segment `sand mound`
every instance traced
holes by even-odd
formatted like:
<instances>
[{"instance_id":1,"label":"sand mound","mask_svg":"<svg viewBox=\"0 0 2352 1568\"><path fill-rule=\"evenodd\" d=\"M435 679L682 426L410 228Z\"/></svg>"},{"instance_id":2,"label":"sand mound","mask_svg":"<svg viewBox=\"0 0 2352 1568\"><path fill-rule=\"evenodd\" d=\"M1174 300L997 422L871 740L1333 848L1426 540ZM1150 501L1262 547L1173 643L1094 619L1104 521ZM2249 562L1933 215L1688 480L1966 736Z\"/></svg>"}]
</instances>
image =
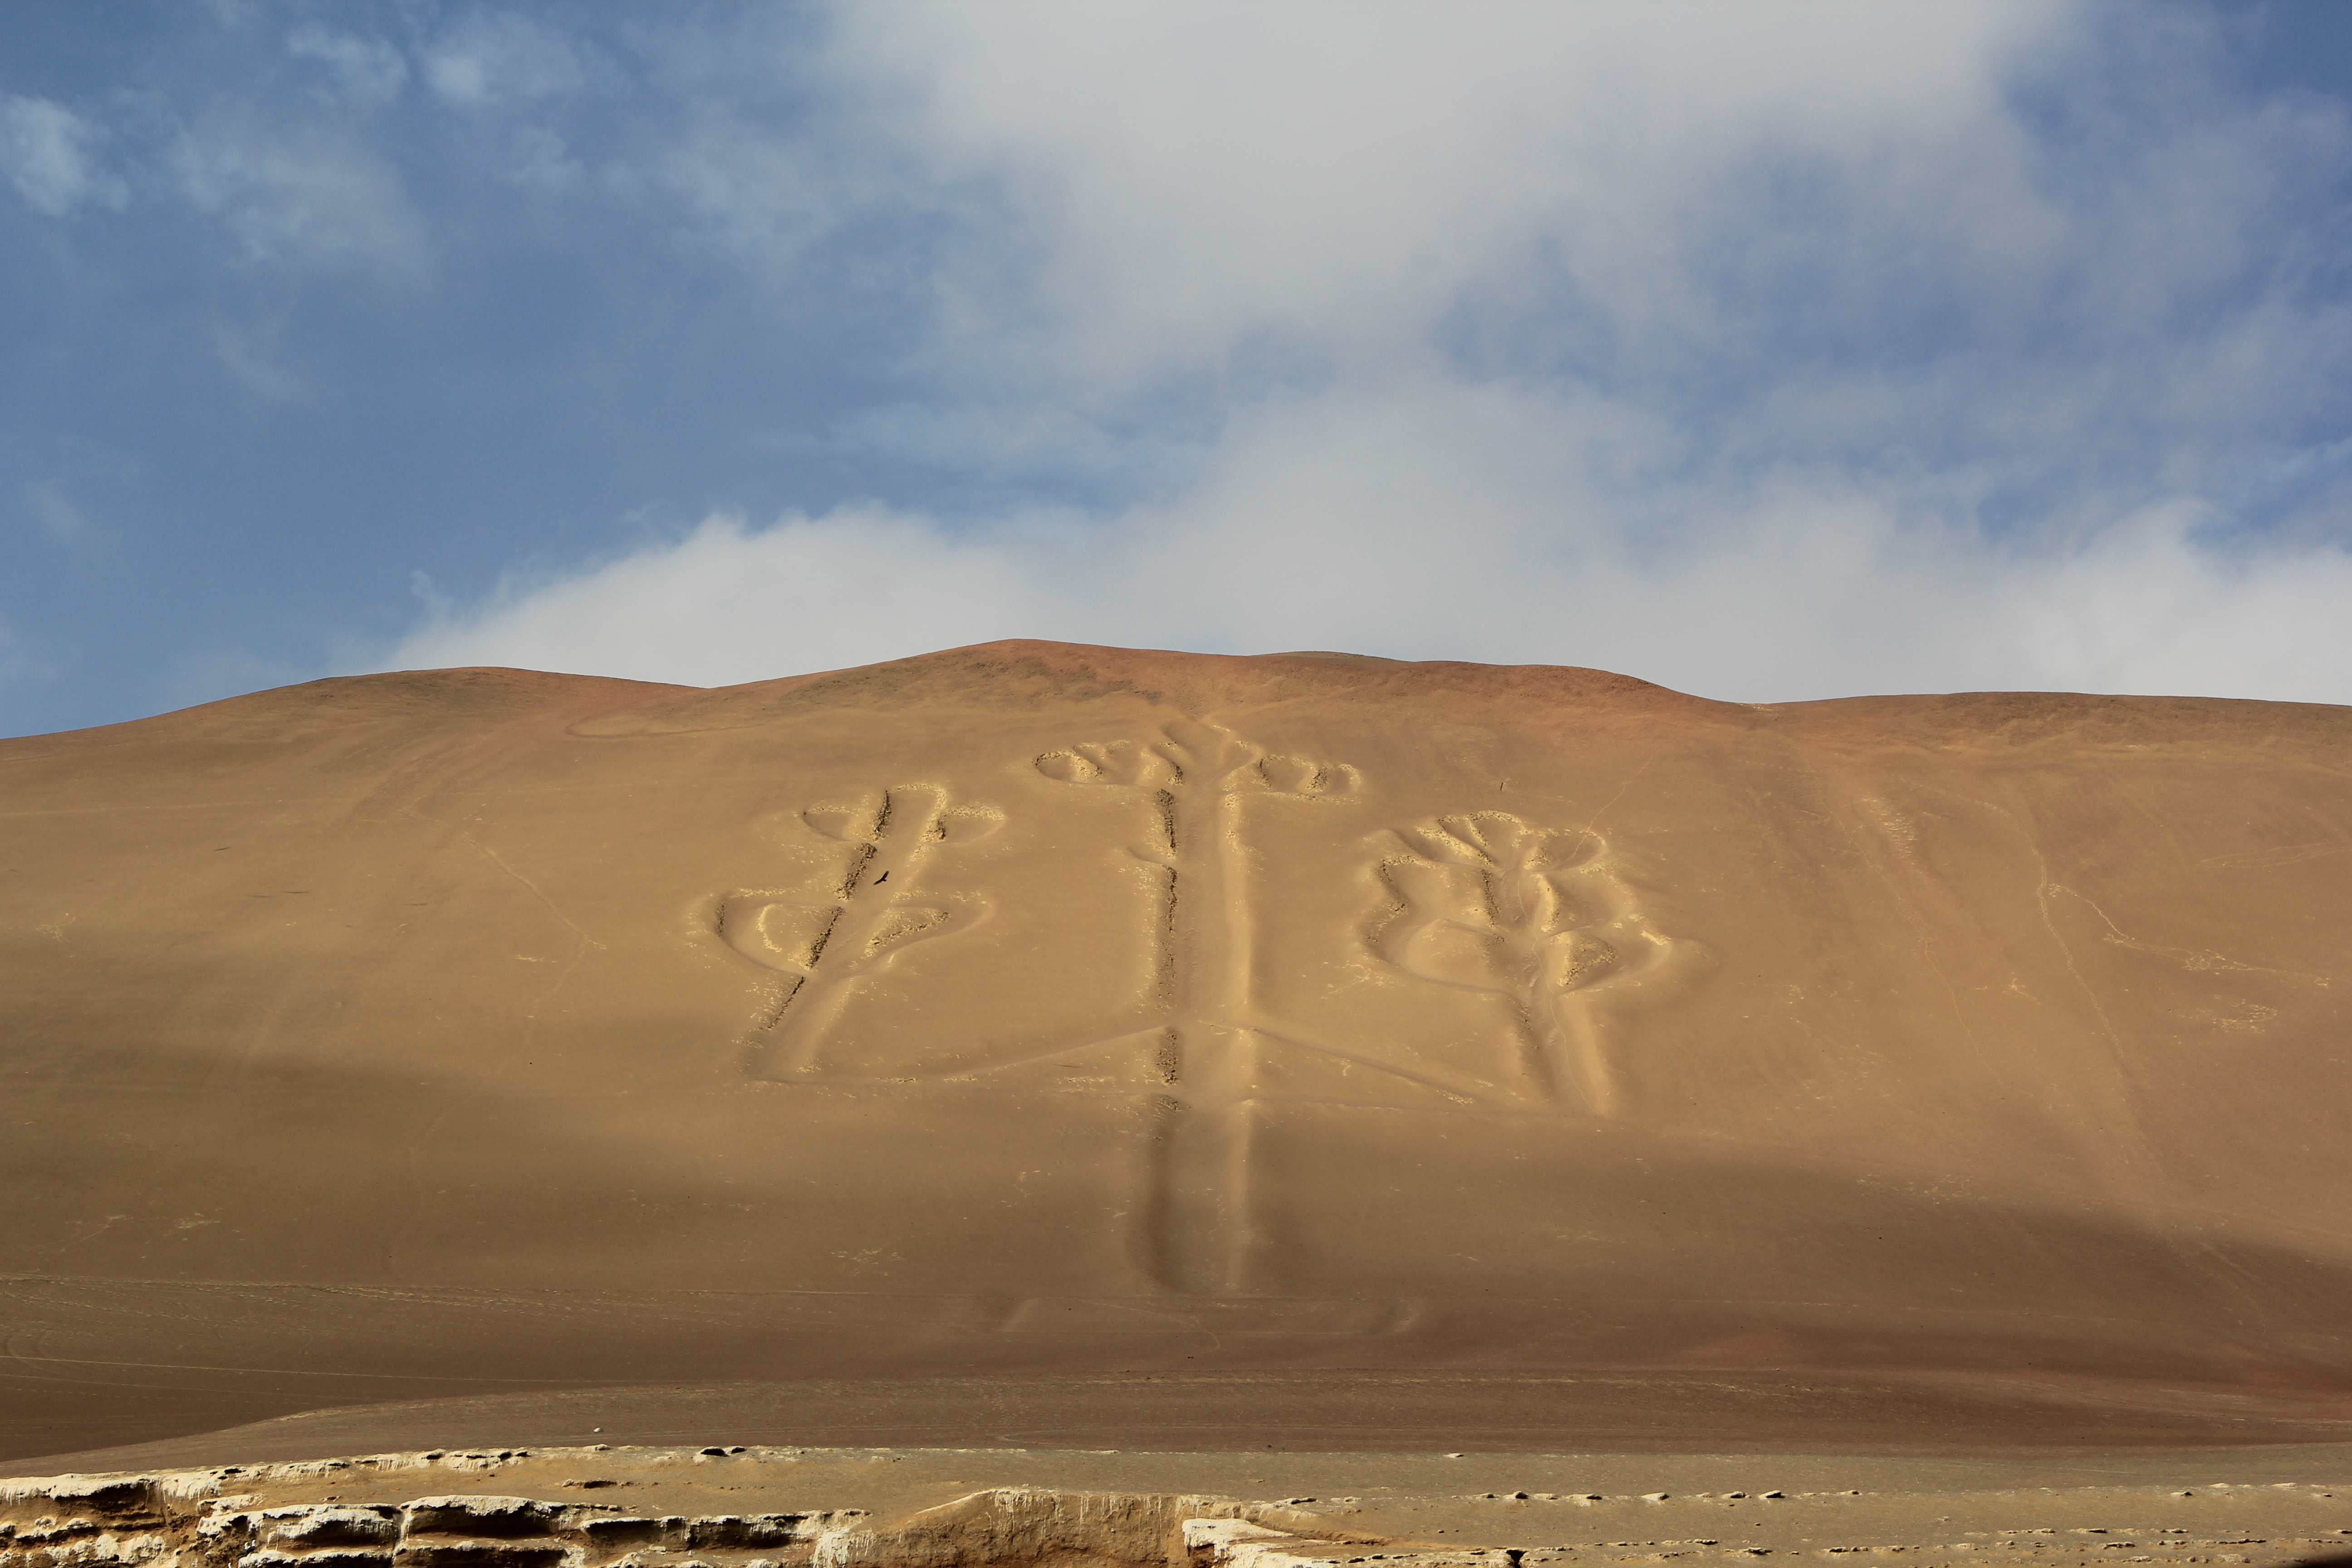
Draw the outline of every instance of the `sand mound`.
<instances>
[{"instance_id":1,"label":"sand mound","mask_svg":"<svg viewBox=\"0 0 2352 1568\"><path fill-rule=\"evenodd\" d=\"M6 1442L19 1454L99 1447L330 1405L657 1383L949 1374L1603 1369L2019 1380L2200 1405L2215 1427L2349 1415L2352 1143L2341 1135L2352 889L2352 709L2222 701L1987 694L1752 707L1710 702L1596 671L1291 655L1236 659L1013 642L719 691L485 669L318 681L131 724L0 742L0 1048L8 1118Z\"/></svg>"}]
</instances>

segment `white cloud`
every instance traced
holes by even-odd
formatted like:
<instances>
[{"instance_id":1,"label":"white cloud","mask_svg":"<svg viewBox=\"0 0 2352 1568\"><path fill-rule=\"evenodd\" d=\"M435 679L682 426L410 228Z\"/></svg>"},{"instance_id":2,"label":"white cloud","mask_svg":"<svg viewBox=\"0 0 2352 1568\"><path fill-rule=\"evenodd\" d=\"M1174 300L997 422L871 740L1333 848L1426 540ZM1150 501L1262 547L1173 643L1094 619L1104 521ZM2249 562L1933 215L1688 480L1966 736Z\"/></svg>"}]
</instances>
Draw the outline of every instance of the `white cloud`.
<instances>
[{"instance_id":1,"label":"white cloud","mask_svg":"<svg viewBox=\"0 0 2352 1568\"><path fill-rule=\"evenodd\" d=\"M399 97L409 77L408 61L397 47L379 37L341 31L310 20L290 30L286 40L288 51L297 58L315 60L324 67L334 87L334 98L372 106L392 102Z\"/></svg>"},{"instance_id":2,"label":"white cloud","mask_svg":"<svg viewBox=\"0 0 2352 1568\"><path fill-rule=\"evenodd\" d=\"M352 263L398 273L420 265L426 250L424 231L394 168L363 146L321 129L205 123L183 137L174 153L183 193L195 207L220 219L236 237L247 259L256 261L317 260Z\"/></svg>"},{"instance_id":3,"label":"white cloud","mask_svg":"<svg viewBox=\"0 0 2352 1568\"><path fill-rule=\"evenodd\" d=\"M1727 496L1662 493L1648 482L1673 442L1638 414L1601 405L1434 386L1268 411L1237 432L1200 485L1179 501L1076 527L1065 516L1016 519L982 531L868 507L761 528L716 516L680 540L666 541L576 573L510 584L489 602L465 612L446 607L377 668L500 664L718 686L1012 636L1265 653L1297 647L1331 647L1406 658L1589 664L1727 700L1781 700L1863 691L2029 689L2186 693L2344 702L2352 699L2352 556L2336 549L2231 556L2200 547L2191 537L2198 516L2152 510L2077 545L2020 555L1924 515L1917 496L1830 475L1776 474L1730 509L1678 535L1670 521L1680 505L1730 506Z\"/></svg>"},{"instance_id":4,"label":"white cloud","mask_svg":"<svg viewBox=\"0 0 2352 1568\"><path fill-rule=\"evenodd\" d=\"M1761 7L1738 0L1658 5L1499 0L1446 8L1379 0L1099 5L1067 0L975 8L940 0L842 10L841 66L906 99L900 131L937 178L999 181L1047 264L1030 278L1070 349L1106 371L1216 356L1250 331L1310 332L1359 353L1411 353L1461 289L1522 269L1533 250L1550 252L1570 288L1629 327L1706 331L1710 303L1684 251L1755 205L1739 184L1767 157L1818 160L1976 249L2032 241L2030 235L1975 227L1970 212L2012 197L2018 140L2000 104L1999 79L2023 50L2065 47L2077 7L2048 0L1887 6L1861 0Z\"/></svg>"},{"instance_id":5,"label":"white cloud","mask_svg":"<svg viewBox=\"0 0 2352 1568\"><path fill-rule=\"evenodd\" d=\"M0 166L23 199L46 215L61 216L86 203L119 210L129 199L125 183L99 167L95 152L103 136L100 128L70 109L45 98L0 92Z\"/></svg>"},{"instance_id":6,"label":"white cloud","mask_svg":"<svg viewBox=\"0 0 2352 1568\"><path fill-rule=\"evenodd\" d=\"M2352 552L2331 547L2221 553L2196 546L2190 535L2195 515L2175 508L2134 518L2055 565L2016 572L2019 606L2010 621L2020 646L2019 665L2051 672L2051 683L2074 689L2202 694L2342 703L2352 700Z\"/></svg>"},{"instance_id":7,"label":"white cloud","mask_svg":"<svg viewBox=\"0 0 2352 1568\"><path fill-rule=\"evenodd\" d=\"M1596 664L1714 696L1765 700L1884 690L2026 687L2352 700L2352 530L2326 505L2304 505L2290 545L2260 496L2342 470L2345 437L2311 413L2342 404L2352 315L2321 286L2330 235L2310 218L2352 171L2352 132L2335 106L2232 97L2198 11L2113 12L2084 0L1634 4L1145 3L906 4L839 8L819 110L781 124L715 92L646 163L699 234L777 283L811 287L810 247L878 214L899 220L873 268L931 268L924 337L903 357L922 395L844 420L841 448L1018 477L1037 500L983 516L864 507L755 529L728 519L593 567L520 583L418 631L389 664L501 662L719 684L1013 635L1246 652L1322 646L1399 656ZM1075 518L1055 486L1097 494L1123 474L1127 497Z\"/></svg>"},{"instance_id":8,"label":"white cloud","mask_svg":"<svg viewBox=\"0 0 2352 1568\"><path fill-rule=\"evenodd\" d=\"M425 55L425 79L445 100L471 107L575 92L586 80L579 53L561 34L519 12L474 12L439 38Z\"/></svg>"},{"instance_id":9,"label":"white cloud","mask_svg":"<svg viewBox=\"0 0 2352 1568\"><path fill-rule=\"evenodd\" d=\"M463 664L504 665L589 672L625 669L635 679L684 681L718 670L771 671L779 647L786 644L837 667L890 658L908 651L905 628L913 624L950 641L980 641L1015 634L1047 608L1024 574L1020 548L1001 538L967 543L936 524L873 509L846 509L822 519L789 518L768 529L749 531L739 518L715 515L686 535L587 571L535 582L509 582L487 604L453 619L444 612L413 635L379 668L428 668Z\"/></svg>"}]
</instances>

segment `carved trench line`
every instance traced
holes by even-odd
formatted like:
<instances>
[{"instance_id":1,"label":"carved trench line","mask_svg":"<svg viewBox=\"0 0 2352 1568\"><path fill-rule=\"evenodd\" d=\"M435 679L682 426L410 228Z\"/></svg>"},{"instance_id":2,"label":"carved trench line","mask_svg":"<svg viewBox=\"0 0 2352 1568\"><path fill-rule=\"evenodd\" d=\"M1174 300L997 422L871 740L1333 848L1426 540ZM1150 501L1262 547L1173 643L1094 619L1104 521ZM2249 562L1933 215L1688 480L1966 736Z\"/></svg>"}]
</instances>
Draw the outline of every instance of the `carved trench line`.
<instances>
[{"instance_id":1,"label":"carved trench line","mask_svg":"<svg viewBox=\"0 0 2352 1568\"><path fill-rule=\"evenodd\" d=\"M1075 785L1148 792L1153 828L1145 848L1130 850L1160 889L1152 994L1161 1015L1139 1029L1031 1052L940 1081L982 1082L989 1073L1155 1035L1150 1060L1167 1091L1143 1101L1151 1124L1137 1261L1171 1291L1222 1290L1239 1286L1260 1228L1248 1213L1252 1046L1278 1046L1317 1053L1402 1079L1471 1106L1481 1098L1443 1079L1313 1040L1259 1015L1251 995L1250 939L1236 806L1254 781L1268 794L1307 798L1353 788L1354 769L1269 753L1220 726L1199 724L1188 736L1171 724L1158 742L1085 742L1033 759L1042 776ZM1570 997L1645 969L1596 932L1636 919L1602 838L1584 833L1599 847L1561 870L1615 897L1566 891L1528 861L1570 830L1535 828L1507 812L1432 819L1419 832L1396 832L1412 855L1387 859L1377 868L1396 901L1363 935L1374 954L1417 978L1510 995L1511 988L1455 981L1381 952L1381 937L1413 908L1387 868L1408 862L1442 872L1449 866L1475 877L1489 934L1503 942L1532 919L1546 927L1523 942L1517 1002L1524 1071L1548 1100L1558 1098L1545 1046L1577 1073L1588 1110L1607 1116L1614 1108L1608 1064L1589 1016L1561 1017ZM730 942L743 955L793 976L754 1033L785 1037L752 1047L745 1068L755 1076L809 1082L808 1058L862 976L887 963L900 942L955 924L946 910L901 931L886 927L906 895L871 901L865 947L838 970L824 963L858 900L903 868L902 889L944 831L949 793L934 785L886 790L840 886L840 895L798 973ZM882 876L868 883L905 795L929 795L921 828ZM1578 935L1610 956L1601 973L1574 957L1564 984L1553 983L1548 944ZM1566 920L1527 909L1529 890L1503 884L1513 874L1544 877L1553 911L1566 900ZM801 816L818 831L843 837L816 818L861 816L865 808L809 807ZM1507 863L1486 840L1482 820L1504 825ZM1444 914L1422 921L1416 931L1447 923L1477 929ZM1212 885L1205 897L1186 894L1204 879Z\"/></svg>"},{"instance_id":2,"label":"carved trench line","mask_svg":"<svg viewBox=\"0 0 2352 1568\"><path fill-rule=\"evenodd\" d=\"M1235 810L1253 780L1268 794L1310 798L1353 786L1354 769L1273 755L1221 726L1182 721L1189 734L1171 723L1155 743L1091 742L1036 758L1039 773L1061 782L1150 790L1156 843L1132 854L1166 872L1155 993L1168 1010L1158 1060L1171 1092L1150 1097L1143 1216L1136 1240L1139 1264L1165 1288L1179 1292L1227 1290L1240 1286L1264 1228L1250 1202L1252 1123L1255 1119L1246 1058L1260 1041L1318 1048L1295 1035L1267 1027L1251 999L1249 912ZM1164 784L1155 776L1154 761L1168 769Z\"/></svg>"},{"instance_id":3,"label":"carved trench line","mask_svg":"<svg viewBox=\"0 0 2352 1568\"><path fill-rule=\"evenodd\" d=\"M1002 822L993 808L950 805L950 793L940 786L911 784L881 791L879 802L842 807L817 805L800 813L802 822L815 832L853 844L829 913L808 939L805 958L782 953L768 931L767 921L778 908L824 909L822 905L797 905L767 890L742 890L721 899L711 929L737 953L786 977L768 1010L746 1037L744 1068L749 1077L774 1079L799 1076L832 1018L845 1005L856 980L887 965L904 946L957 926L956 910L910 902L907 894L929 850L947 840L950 819ZM917 796L928 801L910 837L905 833L906 806ZM737 931L734 915L738 910L751 910L749 931ZM901 873L898 889L881 892L894 872ZM878 863L881 875L866 879Z\"/></svg>"}]
</instances>

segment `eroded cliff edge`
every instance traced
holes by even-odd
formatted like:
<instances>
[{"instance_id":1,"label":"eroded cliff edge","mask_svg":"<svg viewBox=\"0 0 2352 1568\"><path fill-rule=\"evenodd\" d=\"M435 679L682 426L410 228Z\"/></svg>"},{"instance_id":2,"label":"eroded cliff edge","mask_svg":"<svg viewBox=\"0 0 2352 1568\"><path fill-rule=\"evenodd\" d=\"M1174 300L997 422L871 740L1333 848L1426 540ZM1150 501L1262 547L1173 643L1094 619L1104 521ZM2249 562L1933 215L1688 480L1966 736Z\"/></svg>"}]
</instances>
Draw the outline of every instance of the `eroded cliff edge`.
<instances>
[{"instance_id":1,"label":"eroded cliff edge","mask_svg":"<svg viewBox=\"0 0 2352 1568\"><path fill-rule=\"evenodd\" d=\"M1247 1499L1198 1492L997 1485L932 1501L956 1473L1025 1459L1043 1474L1105 1457L1036 1452L593 1448L409 1453L310 1462L0 1481L0 1568L1564 1568L1574 1564L1862 1555L1920 1563L2026 1563L2043 1568L2116 1563L2232 1563L2280 1568L2352 1562L2352 1447L2280 1449L2231 1473L2295 1479L2213 1481L2214 1454L2178 1451L2039 1470L1972 1465L1889 1469L1885 1460L1811 1460L1811 1489L1406 1490L1491 1482L1496 1475L1611 1475L1611 1484L1783 1466L1763 1455L1681 1461L1533 1455L1362 1457L1335 1468L1330 1456L1219 1456L1224 1469L1251 1480L1347 1476L1363 1493ZM1134 1476L1183 1479L1206 1456L1124 1455ZM1874 1488L1820 1486L1822 1480L1871 1480Z\"/></svg>"}]
</instances>

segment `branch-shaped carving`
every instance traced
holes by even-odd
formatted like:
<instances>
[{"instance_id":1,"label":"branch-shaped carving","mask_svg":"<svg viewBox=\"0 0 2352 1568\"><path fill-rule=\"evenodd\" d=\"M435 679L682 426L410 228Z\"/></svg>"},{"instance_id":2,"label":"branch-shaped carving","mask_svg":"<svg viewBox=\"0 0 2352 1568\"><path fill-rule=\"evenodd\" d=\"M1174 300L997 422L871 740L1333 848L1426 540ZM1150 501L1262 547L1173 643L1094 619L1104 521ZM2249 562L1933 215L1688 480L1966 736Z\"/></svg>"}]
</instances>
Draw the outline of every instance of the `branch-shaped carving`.
<instances>
[{"instance_id":1,"label":"branch-shaped carving","mask_svg":"<svg viewBox=\"0 0 2352 1568\"><path fill-rule=\"evenodd\" d=\"M1150 797L1153 809L1150 837L1129 852L1161 873L1162 946L1159 991L1193 1023L1241 1027L1249 1008L1249 901L1234 806L1239 797L1255 793L1308 798L1349 795L1360 783L1355 768L1269 752L1217 726L1178 720L1148 742L1125 740L1083 742L1034 759L1039 773L1062 784L1119 789Z\"/></svg>"},{"instance_id":2,"label":"branch-shaped carving","mask_svg":"<svg viewBox=\"0 0 2352 1568\"><path fill-rule=\"evenodd\" d=\"M1557 1093L1564 1072L1591 1112L1610 1115L1615 1100L1608 1063L1575 994L1644 963L1652 954L1630 954L1601 931L1628 922L1622 885L1605 868L1605 844L1589 830L1537 828L1507 813L1483 812L1433 819L1393 835L1406 854L1383 860L1379 871L1392 898L1390 912L1367 933L1374 955L1419 978L1507 998L1516 1008L1523 1037L1525 1069L1546 1093ZM1649 946L1662 940L1643 930Z\"/></svg>"},{"instance_id":3,"label":"branch-shaped carving","mask_svg":"<svg viewBox=\"0 0 2352 1568\"><path fill-rule=\"evenodd\" d=\"M945 791L932 786L903 786L855 804L815 805L799 814L805 829L850 847L826 898L783 898L770 890L743 890L719 899L713 918L714 931L740 955L787 977L775 1009L755 1038L755 1077L804 1076L823 1034L856 981L886 968L909 947L963 928L984 910L970 900L927 903L913 888L924 860L939 847L978 839L1003 825L1002 814L985 806L948 805Z\"/></svg>"},{"instance_id":4,"label":"branch-shaped carving","mask_svg":"<svg viewBox=\"0 0 2352 1568\"><path fill-rule=\"evenodd\" d=\"M1253 1008L1250 927L1254 910L1237 802L1252 795L1312 798L1349 795L1360 782L1354 768L1268 752L1218 726L1179 720L1148 741L1087 742L1034 759L1039 773L1063 784L1122 790L1150 803L1149 836L1129 850L1150 869L1161 904L1156 990L1162 1001L1165 1053L1151 1200L1140 1239L1149 1268L1171 1289L1221 1290L1241 1285L1252 1244L1248 1182L1251 1151L1247 1101L1258 1092L1257 1053L1290 1043L1265 1028Z\"/></svg>"}]
</instances>

